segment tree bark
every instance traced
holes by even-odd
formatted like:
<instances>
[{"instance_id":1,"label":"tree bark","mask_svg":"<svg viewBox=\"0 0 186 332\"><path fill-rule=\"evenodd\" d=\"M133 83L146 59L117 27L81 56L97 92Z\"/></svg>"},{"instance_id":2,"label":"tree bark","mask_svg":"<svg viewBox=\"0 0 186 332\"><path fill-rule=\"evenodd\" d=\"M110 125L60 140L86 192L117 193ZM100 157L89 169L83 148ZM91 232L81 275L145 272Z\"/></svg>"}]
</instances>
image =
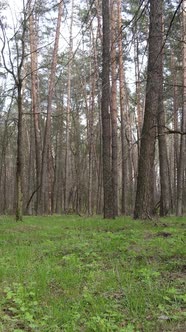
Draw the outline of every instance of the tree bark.
<instances>
[{"instance_id":1,"label":"tree bark","mask_svg":"<svg viewBox=\"0 0 186 332\"><path fill-rule=\"evenodd\" d=\"M178 83L177 79L176 62L174 56L174 54L172 54L171 57L171 71L173 83L173 130L176 131L178 130ZM176 210L177 202L177 176L178 172L179 156L179 149L178 134L175 133L173 136L173 144L174 150L173 148L174 153L173 162L173 181L174 203L175 201L174 206L175 210Z\"/></svg>"},{"instance_id":2,"label":"tree bark","mask_svg":"<svg viewBox=\"0 0 186 332\"><path fill-rule=\"evenodd\" d=\"M17 146L17 159L16 180L16 221L22 221L23 217L23 193L22 184L23 164L23 120L22 99L22 85L21 80L17 88L18 92L17 100L18 112L18 125Z\"/></svg>"},{"instance_id":3,"label":"tree bark","mask_svg":"<svg viewBox=\"0 0 186 332\"><path fill-rule=\"evenodd\" d=\"M184 181L185 160L186 156L186 135L181 135L180 142L180 146L179 161L178 168L177 189L177 202L176 215L178 216L182 216L183 212L183 203ZM183 105L182 110L181 127L181 131L184 132L186 131L186 0L183 0L182 9L183 7L182 21L183 19Z\"/></svg>"},{"instance_id":4,"label":"tree bark","mask_svg":"<svg viewBox=\"0 0 186 332\"><path fill-rule=\"evenodd\" d=\"M41 138L40 134L39 117L39 106L38 89L39 91L38 82L38 68L37 51L38 53L37 46L37 36L35 20L35 19L32 7L31 9L30 7L31 13L29 17L29 26L30 42L31 64L31 86L32 104L32 108L34 124L35 149L36 174L36 188L40 188L41 182ZM39 206L40 190L38 189L36 192L36 215L39 211Z\"/></svg>"},{"instance_id":5,"label":"tree bark","mask_svg":"<svg viewBox=\"0 0 186 332\"><path fill-rule=\"evenodd\" d=\"M162 96L160 101L158 113L158 133L159 153L160 173L160 185L161 189L160 202L160 216L166 216L170 211L170 202L171 194L169 176L168 156L167 151L167 146L166 139L164 131L165 125L165 116L163 106L163 99L162 101L163 96Z\"/></svg>"},{"instance_id":6,"label":"tree bark","mask_svg":"<svg viewBox=\"0 0 186 332\"><path fill-rule=\"evenodd\" d=\"M164 217L168 214L170 210L171 192L169 177L169 170L168 159L167 146L166 137L164 132L165 124L165 115L163 101L163 14L163 7L161 10L162 30L161 34L159 38L160 40L161 38L161 48L158 56L160 65L159 70L159 90L158 113L158 134L159 156L160 178L161 195L160 193L160 216Z\"/></svg>"},{"instance_id":7,"label":"tree bark","mask_svg":"<svg viewBox=\"0 0 186 332\"><path fill-rule=\"evenodd\" d=\"M71 74L72 70L73 50L73 38L72 34L73 22L74 2L74 0L72 0L71 3L72 12L71 17L70 29L69 48L68 72L67 93L67 104L66 125L66 142L65 163L65 184L64 205L65 213L68 213L69 207L69 203L70 183L70 124L71 104Z\"/></svg>"},{"instance_id":8,"label":"tree bark","mask_svg":"<svg viewBox=\"0 0 186 332\"><path fill-rule=\"evenodd\" d=\"M161 80L161 65L162 39L162 0L150 0L150 15L149 38L149 49L147 75L146 96L144 120L143 125L141 143L138 170L137 187L134 214L134 219L148 219L153 217L154 213L154 180L153 176L155 153L155 139L159 99L159 95Z\"/></svg>"},{"instance_id":9,"label":"tree bark","mask_svg":"<svg viewBox=\"0 0 186 332\"><path fill-rule=\"evenodd\" d=\"M103 32L103 38L102 69L102 99L101 103L102 113L102 127L103 149L103 177L104 199L104 218L114 218L113 203L113 191L112 180L111 157L111 130L110 107L110 12L109 10L110 6L108 0L103 0L102 3Z\"/></svg>"},{"instance_id":10,"label":"tree bark","mask_svg":"<svg viewBox=\"0 0 186 332\"><path fill-rule=\"evenodd\" d=\"M88 140L88 156L89 160L88 177L88 215L92 215L94 207L93 206L93 177L94 151L94 134L95 102L95 93L97 77L97 58L95 41L94 30L92 26L91 27L91 35L90 42L91 46L90 53L90 60L93 56L93 61L91 61L90 66L90 94L88 110L87 128Z\"/></svg>"},{"instance_id":11,"label":"tree bark","mask_svg":"<svg viewBox=\"0 0 186 332\"><path fill-rule=\"evenodd\" d=\"M136 98L137 116L137 125L138 143L138 153L140 150L141 134L142 130L143 120L143 112L141 102L141 94L140 77L139 58L139 42L137 32L137 27L135 27L134 38L134 53L135 71L136 89Z\"/></svg>"},{"instance_id":12,"label":"tree bark","mask_svg":"<svg viewBox=\"0 0 186 332\"><path fill-rule=\"evenodd\" d=\"M121 212L123 215L126 214L126 204L127 182L127 145L125 131L126 126L127 110L127 96L124 71L123 55L122 38L122 28L121 7L121 0L118 0L118 34L119 32L118 38L118 42L119 64L119 76L120 106L121 128L121 152L122 174L122 187L121 208Z\"/></svg>"},{"instance_id":13,"label":"tree bark","mask_svg":"<svg viewBox=\"0 0 186 332\"><path fill-rule=\"evenodd\" d=\"M114 215L118 217L118 143L117 126L118 128L117 121L117 76L116 53L116 45L117 41L116 36L116 25L117 17L116 2L115 0L111 0L111 78L112 82L111 89L111 98L110 111L111 115L112 133L112 170L113 192L113 201Z\"/></svg>"},{"instance_id":14,"label":"tree bark","mask_svg":"<svg viewBox=\"0 0 186 332\"><path fill-rule=\"evenodd\" d=\"M41 185L41 213L46 213L50 214L52 205L52 188L51 159L51 121L52 103L54 91L55 81L55 76L57 61L57 57L60 31L62 14L63 5L63 1L60 1L58 5L58 15L54 46L52 59L51 70L49 80L48 96L47 107L47 116L45 129L44 136L43 148L42 159Z\"/></svg>"}]
</instances>

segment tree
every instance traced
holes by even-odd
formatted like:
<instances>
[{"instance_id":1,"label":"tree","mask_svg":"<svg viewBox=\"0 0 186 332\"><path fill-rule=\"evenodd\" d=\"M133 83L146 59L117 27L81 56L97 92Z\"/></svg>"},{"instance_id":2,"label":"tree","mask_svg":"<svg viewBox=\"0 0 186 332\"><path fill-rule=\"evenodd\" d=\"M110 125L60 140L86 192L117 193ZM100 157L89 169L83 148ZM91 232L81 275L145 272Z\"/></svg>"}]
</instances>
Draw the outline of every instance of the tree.
<instances>
[{"instance_id":1,"label":"tree","mask_svg":"<svg viewBox=\"0 0 186 332\"><path fill-rule=\"evenodd\" d=\"M71 77L73 58L73 37L72 33L73 23L74 3L74 0L72 0L71 3L71 11L70 28L69 47L68 68L68 75L67 90L68 88L67 95L67 99L66 128L66 141L65 162L65 193L64 198L65 196L65 202L64 207L65 213L68 213L69 206L70 176L70 124L71 104Z\"/></svg>"},{"instance_id":2,"label":"tree","mask_svg":"<svg viewBox=\"0 0 186 332\"><path fill-rule=\"evenodd\" d=\"M117 36L116 32L117 20L117 11L116 4L115 0L111 0L111 78L112 82L111 89L111 101L110 105L111 121L112 127L111 125L112 133L112 170L113 192L113 203L114 215L117 216L118 214L118 137L117 132L118 128L117 119L117 74L116 53L116 49L117 41L116 36Z\"/></svg>"},{"instance_id":3,"label":"tree","mask_svg":"<svg viewBox=\"0 0 186 332\"><path fill-rule=\"evenodd\" d=\"M5 28L2 22L0 22L2 34L2 38L3 44L1 52L3 61L4 67L8 74L10 74L14 81L15 87L17 91L16 101L18 114L17 125L17 153L16 176L16 221L22 221L23 217L23 154L23 96L22 89L23 91L24 72L25 50L25 44L27 27L28 17L28 2L25 4L23 4L23 9L22 13L23 17L21 22L20 29L16 31L13 36L10 40L7 39ZM14 61L14 57L11 52L10 43L12 39L15 44L16 58L16 62ZM6 52L6 47L8 52L9 64L7 64L5 52Z\"/></svg>"},{"instance_id":4,"label":"tree","mask_svg":"<svg viewBox=\"0 0 186 332\"><path fill-rule=\"evenodd\" d=\"M149 48L148 59L147 76L146 95L144 121L142 131L141 143L139 161L138 169L137 186L134 214L134 219L147 219L152 218L154 211L154 170L155 148L156 129L157 123L158 107L160 100L161 83L162 71L162 67L161 63L162 59L161 55L162 51L162 0L158 0L156 1L150 0L150 13L149 36Z\"/></svg>"},{"instance_id":5,"label":"tree","mask_svg":"<svg viewBox=\"0 0 186 332\"><path fill-rule=\"evenodd\" d=\"M101 104L102 110L102 126L103 148L103 177L104 199L104 218L114 218L113 203L113 192L112 179L111 156L111 130L110 107L110 6L108 0L103 0L102 3L103 32L103 42L102 65L102 100Z\"/></svg>"},{"instance_id":6,"label":"tree","mask_svg":"<svg viewBox=\"0 0 186 332\"><path fill-rule=\"evenodd\" d=\"M124 71L123 55L122 38L122 18L121 11L122 13L121 4L121 0L118 0L118 46L119 68L119 85L120 103L120 107L121 129L121 164L122 184L121 205L121 212L122 214L126 214L126 210L127 182L127 160L126 155L127 157L126 149L127 151L126 140L126 133L125 128L126 130L126 125L127 103L127 95L125 78Z\"/></svg>"},{"instance_id":7,"label":"tree","mask_svg":"<svg viewBox=\"0 0 186 332\"><path fill-rule=\"evenodd\" d=\"M179 160L178 169L177 190L177 203L176 212L177 216L181 216L183 213L183 204L184 182L185 163L186 149L186 135L181 135L180 144ZM182 5L183 9L182 11L183 39L183 52L182 56L183 70L183 101L181 119L181 133L186 132L186 1L184 0Z\"/></svg>"},{"instance_id":8,"label":"tree","mask_svg":"<svg viewBox=\"0 0 186 332\"><path fill-rule=\"evenodd\" d=\"M183 26L180 11L182 1L154 2L133 0L87 1L27 0L23 9L16 11L15 25L8 20L7 13L0 4L0 13L3 24L1 31L1 45L5 44L4 51L4 65L2 55L0 61L0 76L1 80L0 95L0 193L3 198L0 203L0 213L14 213L18 196L16 174L20 174L20 160L22 165L21 176L22 208L25 213L33 214L54 213L86 213L90 215L96 212L110 218L118 213L131 214L135 208L136 217L152 218L155 211L162 216L176 211L176 204L181 214L185 211L186 180L185 159L185 108L184 103L185 85L183 75L185 66L181 51L184 47L182 35ZM16 141L22 131L22 148L18 150ZM164 33L162 33L162 13L160 8L164 4ZM63 2L63 20L59 19L59 9ZM145 122L142 131L144 107L145 105ZM149 47L149 62L147 67L147 53ZM21 123L21 130L18 135L18 123ZM24 61L21 62L24 43ZM140 156L138 178L137 174L139 154ZM17 152L19 152L19 160L17 168ZM149 8L151 12L149 27ZM135 198L136 184L137 188L136 203Z\"/></svg>"},{"instance_id":9,"label":"tree","mask_svg":"<svg viewBox=\"0 0 186 332\"><path fill-rule=\"evenodd\" d=\"M167 147L167 142L165 132L164 134L165 128L165 116L163 100L163 24L162 25L161 33L159 35L159 40L161 44L161 49L159 50L159 54L157 54L159 61L159 89L158 112L157 120L158 130L158 135L159 153L159 157L160 179L160 185L161 189L160 198L160 216L166 216L170 211L170 197L171 189L170 191L169 170L168 160ZM162 23L163 21L162 13L163 11L163 7L160 12L161 12L161 17Z\"/></svg>"},{"instance_id":10,"label":"tree","mask_svg":"<svg viewBox=\"0 0 186 332\"><path fill-rule=\"evenodd\" d=\"M35 148L36 173L36 188L35 190L37 194L36 203L36 213L40 212L39 211L40 188L41 184L41 137L40 133L39 112L39 89L38 66L38 54L37 37L36 18L36 14L34 11L34 7L31 6L31 2L30 1L29 30L30 44L31 66L31 91L32 103L32 107L34 126Z\"/></svg>"},{"instance_id":11,"label":"tree","mask_svg":"<svg viewBox=\"0 0 186 332\"><path fill-rule=\"evenodd\" d=\"M48 90L47 111L47 116L45 129L44 136L43 148L42 157L42 163L41 186L41 212L44 213L47 211L50 215L51 212L52 204L52 167L51 162L52 164L51 145L51 120L52 104L54 92L55 82L55 77L57 62L57 58L59 42L59 38L60 32L61 22L63 6L63 1L58 2L58 14L54 46L53 51L51 69L50 73Z\"/></svg>"},{"instance_id":12,"label":"tree","mask_svg":"<svg viewBox=\"0 0 186 332\"><path fill-rule=\"evenodd\" d=\"M93 159L94 153L93 155L94 147L94 120L95 114L94 116L95 104L95 95L97 70L96 65L97 65L96 56L96 49L94 31L92 26L91 30L91 34L90 41L92 45L92 48L90 48L90 93L88 110L87 121L88 151L89 149L88 156L89 162L88 171L89 169L88 176L88 215L92 216L93 212ZM93 65L91 59L91 55L93 52Z\"/></svg>"}]
</instances>

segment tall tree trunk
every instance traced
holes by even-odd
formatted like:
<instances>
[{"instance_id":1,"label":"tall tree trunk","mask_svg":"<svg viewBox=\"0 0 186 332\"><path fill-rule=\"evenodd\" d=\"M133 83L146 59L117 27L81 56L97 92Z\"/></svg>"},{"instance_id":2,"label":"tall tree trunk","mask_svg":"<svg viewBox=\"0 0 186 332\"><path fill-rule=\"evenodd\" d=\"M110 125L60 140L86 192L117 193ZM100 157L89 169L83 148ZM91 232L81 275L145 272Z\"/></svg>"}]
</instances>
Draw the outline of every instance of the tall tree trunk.
<instances>
[{"instance_id":1,"label":"tall tree trunk","mask_svg":"<svg viewBox=\"0 0 186 332\"><path fill-rule=\"evenodd\" d=\"M122 174L122 187L121 208L121 212L122 214L126 214L126 203L127 181L127 145L125 131L126 125L125 121L127 117L127 96L124 71L123 55L122 38L122 28L121 7L121 0L118 0L118 34L119 32L118 38L118 42L119 64L119 76L120 106L121 128L121 142Z\"/></svg>"},{"instance_id":2,"label":"tall tree trunk","mask_svg":"<svg viewBox=\"0 0 186 332\"><path fill-rule=\"evenodd\" d=\"M101 91L100 68L99 70L101 63L100 64L99 49L99 45L102 45L102 30L101 15L100 0L96 0L95 2L97 17L97 34L96 36L97 48L95 48L95 53L96 51L95 58L96 78L97 86L96 84L97 94L98 115L99 119L98 126L97 145L99 146L98 159L99 157L98 166L98 182L97 191L96 208L96 212L97 214L101 214L103 210L103 157L102 159L103 154L102 131L102 122L101 101Z\"/></svg>"},{"instance_id":3,"label":"tall tree trunk","mask_svg":"<svg viewBox=\"0 0 186 332\"><path fill-rule=\"evenodd\" d=\"M24 5L23 12L23 18L21 26L20 41L21 45L18 45L17 36L15 33L12 39L15 43L16 49L16 62L13 61L11 52L9 44L9 40L7 43L7 38L4 25L0 20L0 25L2 33L2 37L1 40L3 44L1 49L2 61L6 72L10 74L13 79L15 84L15 88L17 91L17 95L16 100L18 112L17 129L17 146L16 169L16 188L15 207L16 221L22 221L23 217L23 186L22 182L23 174L23 114L22 93L23 77L22 77L24 65L25 55L25 41L27 17L26 14L28 14ZM5 48L8 42L8 48L7 46L9 62L10 67L8 67L5 57Z\"/></svg>"},{"instance_id":4,"label":"tall tree trunk","mask_svg":"<svg viewBox=\"0 0 186 332\"><path fill-rule=\"evenodd\" d=\"M39 201L40 195L41 175L41 138L40 134L39 117L39 110L38 89L39 91L38 82L38 66L37 51L38 53L37 46L37 37L36 26L35 17L33 12L33 8L30 8L31 12L30 16L29 17L29 26L30 42L31 64L31 84L32 104L32 108L34 124L35 147L35 151L36 171L36 215L39 211Z\"/></svg>"},{"instance_id":5,"label":"tall tree trunk","mask_svg":"<svg viewBox=\"0 0 186 332\"><path fill-rule=\"evenodd\" d=\"M17 157L16 180L16 221L23 221L23 86L23 75L25 67L24 68L25 54L25 44L27 25L27 9L24 4L23 13L22 31L21 38L21 50L19 55L18 45L16 42L17 52L17 78L14 73L14 78L17 90L17 98L18 118L18 122L17 126L18 130L17 137Z\"/></svg>"},{"instance_id":6,"label":"tall tree trunk","mask_svg":"<svg viewBox=\"0 0 186 332\"><path fill-rule=\"evenodd\" d=\"M75 151L74 156L75 170L76 188L75 199L75 213L79 215L81 211L81 203L80 205L81 197L81 181L82 167L83 166L81 160L82 162L81 155L81 132L80 123L81 125L80 116L80 110L77 106L74 122L75 132Z\"/></svg>"},{"instance_id":7,"label":"tall tree trunk","mask_svg":"<svg viewBox=\"0 0 186 332\"><path fill-rule=\"evenodd\" d=\"M103 0L102 3L103 32L103 50L102 59L103 63L102 64L102 100L101 104L102 112L102 126L103 148L103 177L104 199L104 218L114 218L113 203L113 191L112 180L111 157L111 131L110 108L110 11L109 13L110 6L108 0Z\"/></svg>"},{"instance_id":8,"label":"tall tree trunk","mask_svg":"<svg viewBox=\"0 0 186 332\"><path fill-rule=\"evenodd\" d=\"M160 185L161 189L160 202L160 216L165 216L169 213L170 209L171 194L169 176L168 156L167 151L167 147L166 138L164 133L165 123L165 116L163 106L163 99L162 101L163 96L159 97L161 98L159 105L158 116L158 134L159 152L160 172Z\"/></svg>"},{"instance_id":9,"label":"tall tree trunk","mask_svg":"<svg viewBox=\"0 0 186 332\"><path fill-rule=\"evenodd\" d=\"M178 216L182 216L183 212L183 203L184 181L184 174L185 164L184 166L186 155L186 135L181 135L180 144L180 148L179 161L178 168L177 189L177 202L176 215ZM182 110L181 127L181 131L184 132L186 131L186 0L183 0L183 5L182 3L183 9L182 19L183 21L183 103Z\"/></svg>"},{"instance_id":10,"label":"tall tree trunk","mask_svg":"<svg viewBox=\"0 0 186 332\"><path fill-rule=\"evenodd\" d=\"M34 124L32 120L32 118L30 122L30 128L28 127L26 122L27 120L26 118L24 121L24 138L26 135L27 139L27 144L24 148L24 163L26 164L27 161L27 166L25 170L24 179L25 177L25 182L24 187L28 186L27 187L26 198L26 205L25 212L30 215L35 212L35 201L37 205L37 203L35 200L31 199L31 197L33 198L35 190L36 185L35 170L36 163L35 162L35 156L34 135Z\"/></svg>"},{"instance_id":11,"label":"tall tree trunk","mask_svg":"<svg viewBox=\"0 0 186 332\"><path fill-rule=\"evenodd\" d=\"M94 136L94 120L95 98L95 91L96 85L95 85L97 77L96 73L97 71L96 64L97 64L96 60L96 56L94 31L91 26L91 38L90 42L92 47L91 46L90 53L90 58L92 57L92 53L93 53L93 57L94 63L90 63L90 90L91 88L90 95L90 100L88 110L88 127L88 144L89 154L88 152L89 160L89 166L88 171L89 169L88 178L88 215L92 215L93 213L93 158Z\"/></svg>"},{"instance_id":12,"label":"tall tree trunk","mask_svg":"<svg viewBox=\"0 0 186 332\"><path fill-rule=\"evenodd\" d=\"M117 125L117 77L116 54L116 41L117 43L116 34L116 25L117 17L116 2L115 0L111 0L111 77L112 81L111 90L111 96L110 111L111 115L112 131L112 170L113 192L113 201L114 215L118 217L118 148Z\"/></svg>"},{"instance_id":13,"label":"tall tree trunk","mask_svg":"<svg viewBox=\"0 0 186 332\"><path fill-rule=\"evenodd\" d=\"M173 128L176 132L178 129L178 85L177 78L176 65L174 55L173 53L171 56L171 68L173 84ZM177 202L177 180L179 157L179 151L178 146L179 148L178 138L178 134L174 134L173 137L174 154L173 167L173 185L174 199L173 201L175 202L174 207L176 210Z\"/></svg>"},{"instance_id":14,"label":"tall tree trunk","mask_svg":"<svg viewBox=\"0 0 186 332\"><path fill-rule=\"evenodd\" d=\"M22 185L23 165L23 119L22 98L22 85L21 80L17 87L18 93L17 99L18 111L18 125L17 146L17 159L16 180L16 221L22 221L23 217L23 190Z\"/></svg>"},{"instance_id":15,"label":"tall tree trunk","mask_svg":"<svg viewBox=\"0 0 186 332\"><path fill-rule=\"evenodd\" d=\"M47 105L47 116L45 129L43 146L42 161L41 185L41 212L44 213L46 212L50 214L51 212L52 179L51 168L51 121L52 103L54 91L55 81L55 75L57 62L57 58L59 39L61 23L63 3L64 2L60 0L58 7L58 15L54 46L52 59L51 70L49 80L48 96Z\"/></svg>"},{"instance_id":16,"label":"tall tree trunk","mask_svg":"<svg viewBox=\"0 0 186 332\"><path fill-rule=\"evenodd\" d=\"M162 0L150 0L150 15L149 38L149 51L148 60L147 77L146 94L145 111L141 142L138 170L137 187L134 214L134 218L139 219L147 219L152 218L154 211L154 180L153 176L155 153L155 139L157 120L159 97L162 67L161 63L162 41Z\"/></svg>"},{"instance_id":17,"label":"tall tree trunk","mask_svg":"<svg viewBox=\"0 0 186 332\"><path fill-rule=\"evenodd\" d=\"M59 116L58 125L58 139L57 143L58 147L57 152L58 150L56 164L57 169L56 172L57 172L56 179L56 205L55 210L56 208L56 213L61 214L64 209L64 199L63 194L64 196L64 189L63 191L64 185L64 166L65 168L64 159L64 119L65 117L62 112L63 112L64 107L63 96L63 90L60 95L60 100L61 104L57 106Z\"/></svg>"},{"instance_id":18,"label":"tall tree trunk","mask_svg":"<svg viewBox=\"0 0 186 332\"><path fill-rule=\"evenodd\" d=\"M97 143L99 147L99 151L98 153L99 157L98 168L98 184L97 193L96 208L96 212L97 214L101 214L103 209L103 171L102 173L103 166L103 162L102 157L103 153L102 151L103 147L102 140L102 125L101 108L101 96L99 92L98 93L98 103L99 117L98 128Z\"/></svg>"},{"instance_id":19,"label":"tall tree trunk","mask_svg":"<svg viewBox=\"0 0 186 332\"><path fill-rule=\"evenodd\" d=\"M68 213L69 207L69 202L70 182L70 123L71 103L71 74L72 70L73 52L73 40L72 31L73 25L74 5L74 0L71 0L71 10L72 8L71 17L70 29L69 50L68 69L68 73L67 94L67 104L66 125L66 141L65 162L65 188L64 201L64 205L65 213Z\"/></svg>"},{"instance_id":20,"label":"tall tree trunk","mask_svg":"<svg viewBox=\"0 0 186 332\"><path fill-rule=\"evenodd\" d=\"M134 53L135 71L136 89L136 98L137 116L137 125L138 143L138 153L140 150L140 146L141 134L143 122L143 112L141 102L141 94L140 77L139 58L139 42L137 32L137 27L135 27L134 38Z\"/></svg>"},{"instance_id":21,"label":"tall tree trunk","mask_svg":"<svg viewBox=\"0 0 186 332\"><path fill-rule=\"evenodd\" d=\"M5 123L5 125L2 140L1 157L0 174L0 189L3 188L3 177L5 183L6 178L4 174L4 173L6 169L6 159L8 144L8 122L10 117L12 105L13 103L13 94L11 100L6 116ZM2 190L3 192L3 189Z\"/></svg>"},{"instance_id":22,"label":"tall tree trunk","mask_svg":"<svg viewBox=\"0 0 186 332\"><path fill-rule=\"evenodd\" d=\"M159 73L159 90L158 113L158 135L159 155L160 177L160 185L161 189L160 202L160 216L165 216L169 213L170 207L171 195L171 191L169 177L168 155L167 150L167 146L166 137L164 133L165 129L165 115L163 101L163 49L162 51L163 45L163 25L162 23L162 30L161 35L159 35L159 38L162 46L160 52L158 56L160 64ZM163 13L163 9L162 7L161 14L161 19L163 24L163 22L163 18L162 13Z\"/></svg>"}]
</instances>

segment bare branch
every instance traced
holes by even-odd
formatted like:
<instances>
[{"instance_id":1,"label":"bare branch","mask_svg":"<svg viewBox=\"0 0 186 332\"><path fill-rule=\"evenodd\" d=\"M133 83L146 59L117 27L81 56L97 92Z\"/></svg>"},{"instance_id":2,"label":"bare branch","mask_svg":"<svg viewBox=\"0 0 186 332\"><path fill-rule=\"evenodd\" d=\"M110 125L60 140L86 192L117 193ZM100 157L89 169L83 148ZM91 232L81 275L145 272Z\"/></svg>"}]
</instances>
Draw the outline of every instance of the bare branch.
<instances>
[{"instance_id":1,"label":"bare branch","mask_svg":"<svg viewBox=\"0 0 186 332\"><path fill-rule=\"evenodd\" d=\"M3 61L4 68L5 68L7 72L13 76L15 83L17 83L17 80L15 75L12 61L10 55L10 51L9 42L7 42L7 38L5 32L4 26L2 22L2 20L0 20L0 27L2 32L3 38L1 38L3 44L2 46L1 53ZM9 61L10 59L11 69L8 67L5 59L5 51L6 43L8 47Z\"/></svg>"}]
</instances>

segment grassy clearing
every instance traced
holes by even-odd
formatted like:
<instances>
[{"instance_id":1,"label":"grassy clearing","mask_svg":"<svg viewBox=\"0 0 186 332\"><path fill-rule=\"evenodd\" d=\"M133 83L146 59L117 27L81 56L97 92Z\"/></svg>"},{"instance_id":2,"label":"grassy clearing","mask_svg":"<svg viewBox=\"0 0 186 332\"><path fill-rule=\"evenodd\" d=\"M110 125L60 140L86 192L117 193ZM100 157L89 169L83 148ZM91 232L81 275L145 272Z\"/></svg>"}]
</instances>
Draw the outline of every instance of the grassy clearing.
<instances>
[{"instance_id":1,"label":"grassy clearing","mask_svg":"<svg viewBox=\"0 0 186 332\"><path fill-rule=\"evenodd\" d=\"M121 331L125 332L186 331L184 307L186 303L185 286L185 279L186 265L184 261L185 248L184 243L184 222L182 218L169 218L157 223L133 221L129 218L119 218L113 221L102 219L98 217L89 219L73 216L56 216L54 217L26 217L24 223L16 223L8 217L1 217L0 222L0 332L19 332L23 331L54 332L76 332L81 331L110 332Z\"/></svg>"}]
</instances>

